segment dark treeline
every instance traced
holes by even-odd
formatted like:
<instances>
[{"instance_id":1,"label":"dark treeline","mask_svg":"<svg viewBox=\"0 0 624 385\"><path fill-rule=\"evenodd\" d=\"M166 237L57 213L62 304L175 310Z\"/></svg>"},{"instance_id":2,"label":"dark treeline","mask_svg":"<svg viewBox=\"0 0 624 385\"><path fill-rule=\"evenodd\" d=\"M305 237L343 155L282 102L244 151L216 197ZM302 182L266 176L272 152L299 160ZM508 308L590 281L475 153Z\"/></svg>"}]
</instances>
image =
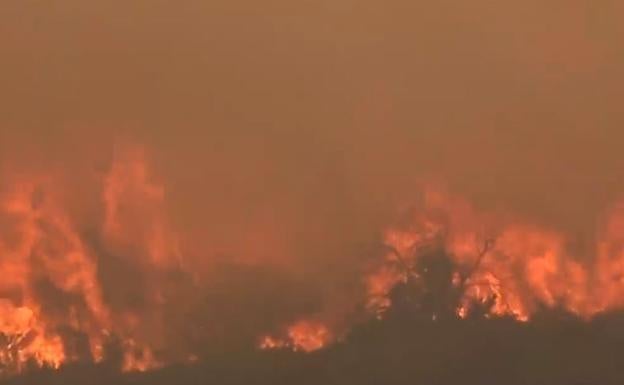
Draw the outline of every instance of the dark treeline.
<instances>
[{"instance_id":1,"label":"dark treeline","mask_svg":"<svg viewBox=\"0 0 624 385\"><path fill-rule=\"evenodd\" d=\"M394 305L383 320L373 320L359 324L341 341L325 350L313 353L295 353L287 351L259 351L254 349L236 348L227 349L223 346L207 346L198 363L191 366L172 366L153 372L121 375L114 364L95 366L89 364L68 366L59 371L35 370L6 381L7 385L142 384L288 385L411 384L446 385L460 384L497 385L545 384L604 385L624 383L624 314L612 313L586 322L559 309L543 309L528 323L502 318L487 318L487 305L474 310L468 319L460 320L453 316L453 303L458 299L447 279L452 270L447 258L422 258L423 264L417 268L422 279L407 282L396 288L392 294Z\"/></svg>"},{"instance_id":2,"label":"dark treeline","mask_svg":"<svg viewBox=\"0 0 624 385\"><path fill-rule=\"evenodd\" d=\"M105 366L71 366L58 371L34 371L6 382L12 385L43 384L73 385L84 384L104 385L113 384L209 384L222 385L255 384L259 385L350 384L480 384L537 384L554 385L563 384L594 385L623 384L624 378L622 350L624 346L624 315L612 315L587 323L553 312L531 323L521 324L508 320L430 321L421 320L393 319L364 325L353 332L346 342L338 344L327 350L311 354L296 354L288 352L262 352L254 351L220 352L216 346L214 353L204 358L202 363L189 367L171 367L158 371L141 374L121 375Z\"/></svg>"}]
</instances>

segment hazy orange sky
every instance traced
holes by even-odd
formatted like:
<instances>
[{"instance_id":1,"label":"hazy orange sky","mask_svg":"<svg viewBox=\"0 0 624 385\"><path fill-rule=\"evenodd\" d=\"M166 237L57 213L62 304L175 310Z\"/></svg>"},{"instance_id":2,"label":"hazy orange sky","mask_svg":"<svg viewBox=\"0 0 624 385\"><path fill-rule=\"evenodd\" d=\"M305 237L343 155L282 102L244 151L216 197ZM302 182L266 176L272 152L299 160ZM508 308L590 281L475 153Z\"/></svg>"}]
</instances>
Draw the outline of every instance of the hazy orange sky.
<instances>
[{"instance_id":1,"label":"hazy orange sky","mask_svg":"<svg viewBox=\"0 0 624 385\"><path fill-rule=\"evenodd\" d=\"M595 228L596 217L624 191L622 90L624 85L624 7L618 0L535 0L508 2L444 0L436 1L370 0L270 1L91 1L67 0L52 2L7 0L0 3L0 43L2 58L0 77L0 148L6 161L19 158L22 164L60 164L68 169L85 166L84 156L108 152L112 142L129 139L147 145L168 188L173 213L180 225L214 234L209 241L226 244L260 222L267 233L257 238L281 237L312 253L340 253L373 234L398 203L411 201L422 178L437 178L481 205L516 211L534 220L584 233Z\"/></svg>"}]
</instances>

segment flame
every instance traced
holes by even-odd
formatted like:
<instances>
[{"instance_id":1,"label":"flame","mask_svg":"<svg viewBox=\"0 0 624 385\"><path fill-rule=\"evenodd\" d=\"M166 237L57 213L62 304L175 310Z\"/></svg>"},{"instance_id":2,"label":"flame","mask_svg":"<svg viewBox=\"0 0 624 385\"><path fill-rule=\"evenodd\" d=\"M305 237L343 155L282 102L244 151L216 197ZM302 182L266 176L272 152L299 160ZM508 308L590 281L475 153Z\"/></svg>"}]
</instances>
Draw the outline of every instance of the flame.
<instances>
[{"instance_id":1,"label":"flame","mask_svg":"<svg viewBox=\"0 0 624 385\"><path fill-rule=\"evenodd\" d=\"M578 259L567 250L566 245L569 240L564 233L530 224L497 218L490 214L478 212L464 201L431 189L421 210L413 213L407 226L391 227L386 232L384 240L391 250L381 259L385 262L367 277L368 306L373 312L382 313L391 305L390 292L395 285L406 280L409 271L413 271L429 245L445 250L455 267L450 284L463 290L456 308L458 318L467 318L474 305L492 302L489 312L491 316L510 316L520 321L528 321L541 307L552 308L558 307L587 320L602 312L622 307L624 290L623 268L624 264L623 232L624 228L624 206L618 204L609 216L605 229L597 244L595 257ZM486 249L482 249L488 240L492 243ZM402 263L395 263L399 257Z\"/></svg>"},{"instance_id":2,"label":"flame","mask_svg":"<svg viewBox=\"0 0 624 385\"><path fill-rule=\"evenodd\" d=\"M125 372L144 372L162 367L162 363L158 361L151 349L147 346L138 345L133 339L127 339L124 344L124 354L122 366L122 370Z\"/></svg>"},{"instance_id":3,"label":"flame","mask_svg":"<svg viewBox=\"0 0 624 385\"><path fill-rule=\"evenodd\" d=\"M211 325L195 325L184 318L202 298L181 239L168 217L166 188L154 177L144 149L130 146L116 152L109 169L98 182L98 207L86 221L72 210L71 197L58 173L0 175L0 298L0 375L18 373L31 365L54 368L86 359L96 363L112 360L116 351L121 371L149 371L176 362L197 362L197 352L183 343L177 332L188 328L191 334L211 329ZM345 334L357 320L386 317L394 305L393 291L404 284L426 292L430 272L423 265L429 257L447 258L451 269L444 278L451 293L449 315L463 320L485 310L485 317L508 317L527 323L543 308L559 308L584 319L624 307L624 203L615 204L598 230L592 255L578 255L569 249L571 237L562 231L522 220L512 215L480 211L462 199L432 188L426 189L423 201L381 232L384 247L371 264L368 259L352 271L364 273L361 286L340 292L339 285L312 315L298 314L274 318L273 333L261 335L256 343L261 350L283 349L307 353L328 347ZM115 283L121 266L128 269L129 282ZM425 315L437 323L445 309L436 309ZM190 295L177 293L183 283L192 288ZM170 275L180 274L183 278L170 282ZM184 300L191 304L182 309Z\"/></svg>"},{"instance_id":4,"label":"flame","mask_svg":"<svg viewBox=\"0 0 624 385\"><path fill-rule=\"evenodd\" d=\"M290 349L294 351L311 352L322 349L328 345L333 339L332 334L327 326L317 321L307 320L302 320L293 324L287 328L285 337L281 338L268 335L261 338L259 345L262 350L281 349Z\"/></svg>"},{"instance_id":5,"label":"flame","mask_svg":"<svg viewBox=\"0 0 624 385\"><path fill-rule=\"evenodd\" d=\"M73 352L64 333L68 330L87 336L90 358L97 363L104 359L104 345L113 335L120 340L124 355L122 369L127 371L144 370L159 366L147 342L133 339L131 325L123 322L124 314L116 314L106 302L98 273L98 259L102 257L93 246L84 240L83 235L64 207L61 190L51 177L24 176L3 184L9 187L0 192L0 271L4 279L0 282L0 361L4 373L20 372L30 361L44 367L58 368L63 364L81 359L79 352ZM162 205L163 191L161 187L149 183L145 160L133 153L125 154L114 162L103 184L102 201L105 213L101 236L108 250L129 251L122 255L142 257L153 268L164 266L179 258L175 243L165 226L164 216L156 209Z\"/></svg>"}]
</instances>

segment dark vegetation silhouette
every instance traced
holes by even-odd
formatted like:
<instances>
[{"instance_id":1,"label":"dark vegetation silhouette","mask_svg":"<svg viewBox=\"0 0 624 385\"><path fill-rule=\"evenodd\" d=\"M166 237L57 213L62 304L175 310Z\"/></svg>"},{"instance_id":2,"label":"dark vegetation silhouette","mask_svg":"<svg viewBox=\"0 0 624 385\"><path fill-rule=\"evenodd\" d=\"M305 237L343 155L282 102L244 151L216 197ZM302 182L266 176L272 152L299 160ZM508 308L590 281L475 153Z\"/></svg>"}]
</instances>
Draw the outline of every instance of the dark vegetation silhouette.
<instances>
[{"instance_id":1,"label":"dark vegetation silhouette","mask_svg":"<svg viewBox=\"0 0 624 385\"><path fill-rule=\"evenodd\" d=\"M453 265L444 250L432 250L423 255L417 266L409 267L412 278L397 286L391 294L393 305L382 320L373 319L356 325L344 339L324 350L312 353L296 353L288 351L257 351L252 345L229 347L217 344L204 346L197 363L189 366L173 366L152 372L120 375L118 371L119 359L96 366L84 363L67 366L58 371L40 369L6 380L9 385L49 384L60 385L164 384L267 385L379 385L384 384L473 385L612 385L624 385L624 313L605 314L590 321L583 321L560 309L543 309L527 324L507 318L485 318L491 302L472 309L471 317L460 321L454 313L464 285L469 285L471 271L464 272L460 286L451 284Z\"/></svg>"}]
</instances>

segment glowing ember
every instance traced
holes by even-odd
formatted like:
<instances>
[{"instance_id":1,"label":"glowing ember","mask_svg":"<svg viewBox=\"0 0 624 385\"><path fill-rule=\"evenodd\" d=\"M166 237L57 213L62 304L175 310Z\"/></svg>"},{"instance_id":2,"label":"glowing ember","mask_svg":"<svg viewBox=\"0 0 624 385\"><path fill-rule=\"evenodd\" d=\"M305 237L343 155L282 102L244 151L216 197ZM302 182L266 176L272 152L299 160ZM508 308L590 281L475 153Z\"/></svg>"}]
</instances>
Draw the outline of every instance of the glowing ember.
<instances>
[{"instance_id":1,"label":"glowing ember","mask_svg":"<svg viewBox=\"0 0 624 385\"><path fill-rule=\"evenodd\" d=\"M162 364L158 362L153 353L147 346L138 346L134 340L130 339L125 342L125 351L123 359L122 370L126 372L143 372L161 367L162 367Z\"/></svg>"},{"instance_id":2,"label":"glowing ember","mask_svg":"<svg viewBox=\"0 0 624 385\"><path fill-rule=\"evenodd\" d=\"M287 328L286 336L282 339L271 336L264 336L261 340L259 346L262 349L282 349L286 348L295 351L312 352L324 348L331 342L333 338L328 328L322 324L317 322L304 320L296 323Z\"/></svg>"}]
</instances>

